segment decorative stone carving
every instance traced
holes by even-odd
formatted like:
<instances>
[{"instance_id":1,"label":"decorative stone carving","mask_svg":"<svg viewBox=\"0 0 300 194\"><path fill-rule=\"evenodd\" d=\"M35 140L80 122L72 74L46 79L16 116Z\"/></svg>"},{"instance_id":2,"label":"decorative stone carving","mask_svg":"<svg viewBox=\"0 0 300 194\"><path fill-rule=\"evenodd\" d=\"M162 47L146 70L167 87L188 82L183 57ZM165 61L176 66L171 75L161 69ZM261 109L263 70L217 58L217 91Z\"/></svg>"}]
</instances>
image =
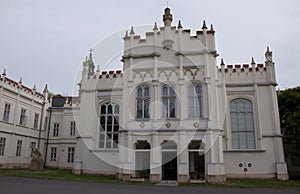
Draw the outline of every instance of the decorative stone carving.
<instances>
[{"instance_id":1,"label":"decorative stone carving","mask_svg":"<svg viewBox=\"0 0 300 194\"><path fill-rule=\"evenodd\" d=\"M171 123L169 122L168 122L165 124L167 128L170 128L171 127Z\"/></svg>"}]
</instances>

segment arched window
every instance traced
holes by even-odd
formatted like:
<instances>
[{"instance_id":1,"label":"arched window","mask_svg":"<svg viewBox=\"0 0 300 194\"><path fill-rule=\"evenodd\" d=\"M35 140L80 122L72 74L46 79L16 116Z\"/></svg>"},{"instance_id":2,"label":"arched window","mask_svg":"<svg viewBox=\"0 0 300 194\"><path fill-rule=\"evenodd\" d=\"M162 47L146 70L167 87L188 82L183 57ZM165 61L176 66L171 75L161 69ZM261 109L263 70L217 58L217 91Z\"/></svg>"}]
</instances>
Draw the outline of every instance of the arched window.
<instances>
[{"instance_id":1,"label":"arched window","mask_svg":"<svg viewBox=\"0 0 300 194\"><path fill-rule=\"evenodd\" d=\"M141 119L149 119L150 117L149 111L150 101L150 88L147 86L142 85L144 86L140 86L137 88L136 103L136 118Z\"/></svg>"},{"instance_id":2,"label":"arched window","mask_svg":"<svg viewBox=\"0 0 300 194\"><path fill-rule=\"evenodd\" d=\"M163 112L163 117L166 118L176 118L176 95L174 90L171 86L167 85L164 85L162 89L162 94Z\"/></svg>"},{"instance_id":3,"label":"arched window","mask_svg":"<svg viewBox=\"0 0 300 194\"><path fill-rule=\"evenodd\" d=\"M234 149L255 149L255 132L254 125L253 112L252 103L250 100L244 99L235 99L230 102L230 113L231 125L232 147Z\"/></svg>"},{"instance_id":4,"label":"arched window","mask_svg":"<svg viewBox=\"0 0 300 194\"><path fill-rule=\"evenodd\" d=\"M118 104L112 103L108 103L101 105L100 112L100 130L99 147L102 148L113 149L118 148L118 141L119 121L119 112L120 108Z\"/></svg>"},{"instance_id":5,"label":"arched window","mask_svg":"<svg viewBox=\"0 0 300 194\"><path fill-rule=\"evenodd\" d=\"M203 117L203 113L202 92L202 86L199 84L194 84L190 86L189 86L188 90L188 94L189 112L189 117L194 117L200 118L198 117Z\"/></svg>"}]
</instances>

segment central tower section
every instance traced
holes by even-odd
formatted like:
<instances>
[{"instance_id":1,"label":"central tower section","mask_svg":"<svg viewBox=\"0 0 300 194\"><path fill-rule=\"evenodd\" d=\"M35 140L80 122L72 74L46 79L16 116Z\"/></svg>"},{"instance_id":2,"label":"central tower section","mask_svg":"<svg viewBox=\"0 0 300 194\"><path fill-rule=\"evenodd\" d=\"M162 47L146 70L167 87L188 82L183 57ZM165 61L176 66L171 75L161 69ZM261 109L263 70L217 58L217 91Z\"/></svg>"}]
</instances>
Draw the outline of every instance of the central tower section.
<instances>
[{"instance_id":1,"label":"central tower section","mask_svg":"<svg viewBox=\"0 0 300 194\"><path fill-rule=\"evenodd\" d=\"M135 146L142 141L150 147L149 168L147 177L154 181L160 181L166 177L183 182L187 181L189 176L188 153L188 145L195 139L212 145L207 146L213 150L207 157L206 163L220 163L220 167L209 167L204 174L209 175L211 170L223 175L222 155L217 147L222 143L212 137L206 138L207 131L220 131L219 116L216 84L217 80L217 69L216 60L217 54L215 46L215 32L212 26L209 31L204 21L201 30L196 31L196 35L191 35L191 30L183 28L180 20L177 26L172 26L173 17L170 8L165 8L163 18L164 26L160 27L155 23L152 32L146 32L146 38L141 40L141 36L135 34L134 27L124 35L123 76L122 124L123 138L119 141L123 150L119 152L130 153L126 155L120 154L120 160L122 165L120 174L140 176L139 166L144 166L137 161L132 161L135 156ZM173 158L169 161L163 158L162 149L166 142L172 144L172 154ZM176 171L167 173L169 167L164 165L174 166L176 164ZM211 138L208 142L204 142Z\"/></svg>"}]
</instances>

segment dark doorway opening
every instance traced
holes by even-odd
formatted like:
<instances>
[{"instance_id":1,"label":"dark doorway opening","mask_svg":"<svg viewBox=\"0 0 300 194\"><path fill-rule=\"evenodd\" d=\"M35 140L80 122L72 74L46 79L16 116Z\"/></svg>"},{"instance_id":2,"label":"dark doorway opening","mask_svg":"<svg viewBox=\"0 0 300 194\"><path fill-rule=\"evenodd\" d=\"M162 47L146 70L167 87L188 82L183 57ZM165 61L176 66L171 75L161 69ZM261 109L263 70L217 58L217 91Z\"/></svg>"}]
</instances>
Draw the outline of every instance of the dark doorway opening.
<instances>
[{"instance_id":1,"label":"dark doorway opening","mask_svg":"<svg viewBox=\"0 0 300 194\"><path fill-rule=\"evenodd\" d=\"M195 180L205 180L205 157L204 144L200 141L192 141L189 145L189 173L190 179Z\"/></svg>"},{"instance_id":2,"label":"dark doorway opening","mask_svg":"<svg viewBox=\"0 0 300 194\"><path fill-rule=\"evenodd\" d=\"M173 141L164 141L162 144L162 180L170 180L174 181L177 180L177 144Z\"/></svg>"},{"instance_id":3,"label":"dark doorway opening","mask_svg":"<svg viewBox=\"0 0 300 194\"><path fill-rule=\"evenodd\" d=\"M177 180L177 152L171 151L173 152L169 152L167 151L162 153L162 160L163 164L162 169L162 180Z\"/></svg>"}]
</instances>

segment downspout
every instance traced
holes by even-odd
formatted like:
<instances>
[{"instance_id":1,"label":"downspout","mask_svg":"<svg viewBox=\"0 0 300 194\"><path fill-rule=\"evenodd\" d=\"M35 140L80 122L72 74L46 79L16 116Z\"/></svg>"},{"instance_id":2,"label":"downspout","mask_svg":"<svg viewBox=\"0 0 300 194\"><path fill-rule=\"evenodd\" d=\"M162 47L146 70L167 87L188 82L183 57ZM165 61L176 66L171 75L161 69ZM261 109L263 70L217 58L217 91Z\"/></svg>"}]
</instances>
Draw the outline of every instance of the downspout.
<instances>
[{"instance_id":1,"label":"downspout","mask_svg":"<svg viewBox=\"0 0 300 194\"><path fill-rule=\"evenodd\" d=\"M51 107L49 108L50 114L48 122L48 130L46 142L45 158L44 162L44 166L46 166L47 157L48 153L48 145L49 141L50 129L51 123L52 111Z\"/></svg>"},{"instance_id":2,"label":"downspout","mask_svg":"<svg viewBox=\"0 0 300 194\"><path fill-rule=\"evenodd\" d=\"M43 121L42 123L43 119L45 106L46 103L44 101L42 105L41 120L39 130L38 145L38 151L40 148L41 134L42 127Z\"/></svg>"}]
</instances>

